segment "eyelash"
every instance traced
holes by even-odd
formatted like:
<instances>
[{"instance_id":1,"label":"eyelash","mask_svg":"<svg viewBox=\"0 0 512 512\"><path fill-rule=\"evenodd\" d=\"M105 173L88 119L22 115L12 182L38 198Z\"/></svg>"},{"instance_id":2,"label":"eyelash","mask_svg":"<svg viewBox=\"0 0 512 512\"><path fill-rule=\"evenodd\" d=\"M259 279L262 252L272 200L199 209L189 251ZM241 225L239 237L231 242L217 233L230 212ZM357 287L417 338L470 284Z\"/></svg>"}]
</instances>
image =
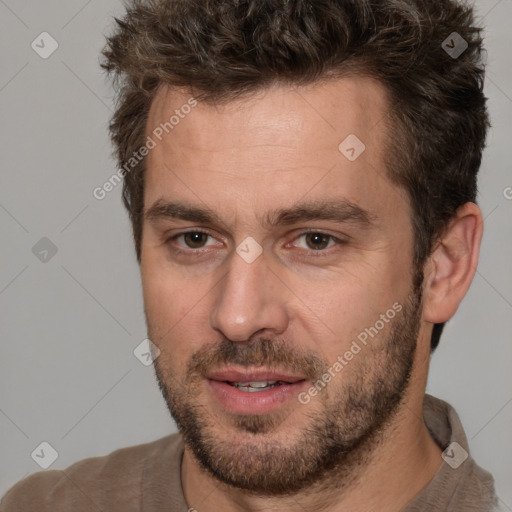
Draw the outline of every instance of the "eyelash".
<instances>
[{"instance_id":1,"label":"eyelash","mask_svg":"<svg viewBox=\"0 0 512 512\"><path fill-rule=\"evenodd\" d=\"M300 233L295 239L297 239L308 234L317 234L328 238L334 242L339 246L344 244L346 241L324 232L312 229ZM170 237L165 240L166 245L181 237L188 234L204 234L209 236L215 238L213 234L206 230L198 229L194 229L177 234ZM177 254L192 255L196 255L200 256L203 253L205 248L193 249L194 248L184 249L177 247L172 247L172 250ZM334 247L329 247L325 249L316 250L301 249L310 253L312 257L324 257L329 256L328 249L332 249Z\"/></svg>"}]
</instances>

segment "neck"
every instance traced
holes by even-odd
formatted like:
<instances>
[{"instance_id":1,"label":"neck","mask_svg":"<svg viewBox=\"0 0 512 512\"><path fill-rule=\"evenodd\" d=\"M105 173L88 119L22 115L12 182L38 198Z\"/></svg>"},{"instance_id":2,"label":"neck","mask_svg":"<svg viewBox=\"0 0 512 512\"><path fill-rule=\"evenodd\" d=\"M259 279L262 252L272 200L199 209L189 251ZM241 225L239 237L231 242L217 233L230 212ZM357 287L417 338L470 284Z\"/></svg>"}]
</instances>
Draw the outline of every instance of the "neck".
<instances>
[{"instance_id":1,"label":"neck","mask_svg":"<svg viewBox=\"0 0 512 512\"><path fill-rule=\"evenodd\" d=\"M441 450L430 435L423 421L422 410L422 396L412 400L406 397L393 421L372 444L362 464L351 464L350 474L337 473L335 469L328 477L331 482L325 481L292 496L280 497L257 496L221 483L204 470L186 447L182 465L182 485L189 508L199 511L220 512L283 511L348 512L365 511L395 512L404 508L429 484L441 465ZM420 405L411 408L412 402Z\"/></svg>"}]
</instances>

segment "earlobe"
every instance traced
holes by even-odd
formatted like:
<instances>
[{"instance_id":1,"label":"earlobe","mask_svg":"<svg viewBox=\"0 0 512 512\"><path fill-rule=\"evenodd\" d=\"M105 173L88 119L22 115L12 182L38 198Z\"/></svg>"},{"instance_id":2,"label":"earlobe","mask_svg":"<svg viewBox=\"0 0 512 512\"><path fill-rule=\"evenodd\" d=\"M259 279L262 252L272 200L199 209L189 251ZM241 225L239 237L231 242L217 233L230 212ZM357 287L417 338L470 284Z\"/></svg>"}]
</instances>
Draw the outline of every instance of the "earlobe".
<instances>
[{"instance_id":1,"label":"earlobe","mask_svg":"<svg viewBox=\"0 0 512 512\"><path fill-rule=\"evenodd\" d=\"M460 207L457 211L456 216L452 219L428 260L425 267L423 320L433 323L441 323L450 319L454 315L470 286L476 271L480 246L483 232L483 219L480 209L476 204L469 202Z\"/></svg>"}]
</instances>

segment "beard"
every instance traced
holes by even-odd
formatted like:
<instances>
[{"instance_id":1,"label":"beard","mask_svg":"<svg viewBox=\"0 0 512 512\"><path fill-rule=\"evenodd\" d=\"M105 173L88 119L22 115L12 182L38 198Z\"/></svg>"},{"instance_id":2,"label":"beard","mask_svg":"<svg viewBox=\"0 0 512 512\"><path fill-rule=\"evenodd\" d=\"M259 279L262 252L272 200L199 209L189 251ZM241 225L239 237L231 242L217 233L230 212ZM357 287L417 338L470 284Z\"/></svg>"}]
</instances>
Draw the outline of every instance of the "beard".
<instances>
[{"instance_id":1,"label":"beard","mask_svg":"<svg viewBox=\"0 0 512 512\"><path fill-rule=\"evenodd\" d=\"M289 412L284 407L266 414L243 415L226 412L223 419L229 419L229 427L220 425L207 402L200 398L209 371L229 365L287 370L304 376L312 383L319 381L330 365L312 352L302 351L278 339L255 338L244 344L224 340L206 345L193 354L188 363L185 377L179 377L170 364L164 366L162 355L154 363L158 385L188 449L204 470L222 483L245 491L249 494L268 497L292 495L298 492L339 489L349 484L369 462L372 452L386 434L387 429L399 410L409 384L421 321L421 284L424 276L420 273L415 276L413 288L399 313L391 320L388 333L379 333L378 339L370 341L350 365L355 365L351 374L336 377L305 406L304 426L280 436L278 427L286 422Z\"/></svg>"}]
</instances>

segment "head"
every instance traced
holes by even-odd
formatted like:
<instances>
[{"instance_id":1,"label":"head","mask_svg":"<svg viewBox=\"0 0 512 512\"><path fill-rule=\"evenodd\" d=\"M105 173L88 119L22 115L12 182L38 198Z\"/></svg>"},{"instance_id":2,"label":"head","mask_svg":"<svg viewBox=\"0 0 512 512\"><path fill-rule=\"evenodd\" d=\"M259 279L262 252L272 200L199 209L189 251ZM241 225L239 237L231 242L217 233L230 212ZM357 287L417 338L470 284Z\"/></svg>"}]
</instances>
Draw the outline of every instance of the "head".
<instances>
[{"instance_id":1,"label":"head","mask_svg":"<svg viewBox=\"0 0 512 512\"><path fill-rule=\"evenodd\" d=\"M444 323L454 312L472 278L481 229L459 219L476 210L477 177L488 124L483 87L480 35L470 8L454 1L313 1L257 0L226 2L138 0L131 3L104 51L104 67L119 80L118 104L110 128L120 167L125 170L123 197L132 223L137 257L141 265L149 336L162 351L155 363L159 383L173 415L201 464L223 481L255 492L278 493L315 482L329 467L346 467L351 453L360 457L392 420L414 377L418 343L429 351L437 346ZM295 380L289 392L315 398L303 403L282 398L282 404L250 414L241 403L233 411L221 401L230 391L217 386L216 373L227 367L285 370ZM465 260L457 293L446 303L441 274L456 260ZM468 46L456 59L441 44L455 31ZM288 478L275 472L276 459L289 467ZM329 379L325 389L309 392L310 384Z\"/></svg>"}]
</instances>

